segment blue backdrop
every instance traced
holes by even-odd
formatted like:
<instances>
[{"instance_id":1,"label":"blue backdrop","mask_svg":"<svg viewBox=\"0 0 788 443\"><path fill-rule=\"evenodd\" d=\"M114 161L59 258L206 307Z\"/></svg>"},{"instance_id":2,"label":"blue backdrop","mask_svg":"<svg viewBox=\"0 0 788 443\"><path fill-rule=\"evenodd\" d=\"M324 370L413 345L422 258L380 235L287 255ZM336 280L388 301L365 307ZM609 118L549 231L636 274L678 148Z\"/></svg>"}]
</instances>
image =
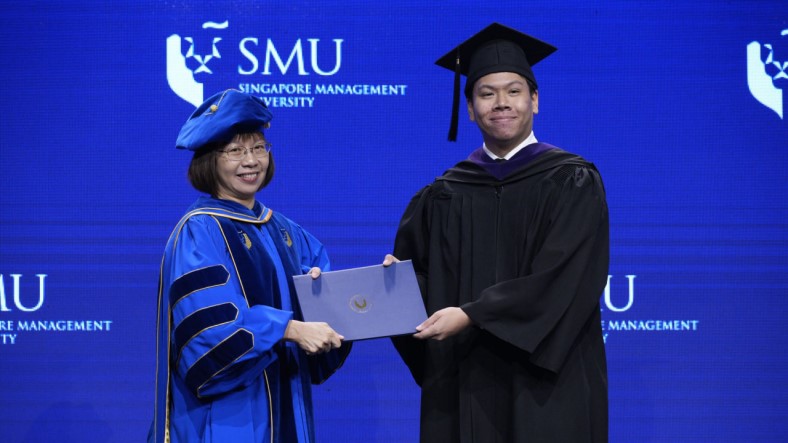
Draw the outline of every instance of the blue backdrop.
<instances>
[{"instance_id":1,"label":"blue backdrop","mask_svg":"<svg viewBox=\"0 0 788 443\"><path fill-rule=\"evenodd\" d=\"M185 180L190 154L173 149L177 131L199 101L228 86L252 91L268 100L275 117L267 136L274 143L277 177L258 199L302 224L326 244L335 269L376 264L391 250L397 222L412 194L481 143L477 128L462 115L458 143L446 142L451 104L452 74L433 65L438 57L493 20L523 30L560 48L534 69L540 85L540 111L535 120L536 137L593 160L605 177L611 219L612 257L608 290L601 295L609 365L611 442L778 442L788 434L788 200L786 196L788 9L784 1L530 1L521 3L392 1L215 1L200 7L188 1L4 1L0 6L0 345L0 440L7 442L132 442L145 440L153 409L155 304L158 267L168 233L197 194ZM418 438L418 390L387 339L357 343L344 369L316 391L317 434L321 442L413 442Z\"/></svg>"}]
</instances>

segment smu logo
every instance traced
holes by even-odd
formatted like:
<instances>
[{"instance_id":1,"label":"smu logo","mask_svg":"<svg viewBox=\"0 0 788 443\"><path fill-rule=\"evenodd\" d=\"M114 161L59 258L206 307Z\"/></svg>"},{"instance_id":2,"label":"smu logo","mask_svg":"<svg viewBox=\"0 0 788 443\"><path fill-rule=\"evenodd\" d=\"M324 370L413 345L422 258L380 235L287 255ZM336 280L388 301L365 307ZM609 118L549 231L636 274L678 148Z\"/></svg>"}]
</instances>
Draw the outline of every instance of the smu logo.
<instances>
[{"instance_id":1,"label":"smu logo","mask_svg":"<svg viewBox=\"0 0 788 443\"><path fill-rule=\"evenodd\" d=\"M788 45L788 29L781 31L782 44L775 53L775 45L768 43L762 45L756 40L747 45L747 74L749 90L755 99L765 106L777 113L783 119L784 105L783 91L788 83Z\"/></svg>"},{"instance_id":2,"label":"smu logo","mask_svg":"<svg viewBox=\"0 0 788 443\"><path fill-rule=\"evenodd\" d=\"M195 80L195 74L205 73L209 75L213 73L207 65L211 60L221 58L217 45L223 38L214 35L209 53L196 53L194 37L186 37L182 39L179 35L174 34L167 38L166 46L167 68L167 78L170 88L180 97L196 107L204 101L204 84ZM227 29L229 23L226 21L222 23L207 22L202 25L202 29L211 29L220 30ZM182 52L182 40L188 42L189 46L186 52Z\"/></svg>"},{"instance_id":3,"label":"smu logo","mask_svg":"<svg viewBox=\"0 0 788 443\"><path fill-rule=\"evenodd\" d=\"M181 36L177 34L170 35L166 40L167 76L168 84L174 93L184 100L197 107L205 100L205 82L211 75L226 76L232 69L232 74L248 77L254 75L271 76L274 69L278 68L278 72L285 76L292 68L299 77L314 74L321 76L332 76L338 73L342 64L342 47L343 39L333 39L333 54L329 53L326 60L320 59L321 39L308 37L303 44L300 38L291 43L286 42L287 48L282 50L282 43L278 47L271 38L243 37L234 45L228 42L229 21L219 22L205 22L201 28L208 31L198 38ZM226 88L228 84L238 83L238 78L232 79L221 78L217 83L222 83L214 89ZM220 60L230 58L222 64Z\"/></svg>"}]
</instances>

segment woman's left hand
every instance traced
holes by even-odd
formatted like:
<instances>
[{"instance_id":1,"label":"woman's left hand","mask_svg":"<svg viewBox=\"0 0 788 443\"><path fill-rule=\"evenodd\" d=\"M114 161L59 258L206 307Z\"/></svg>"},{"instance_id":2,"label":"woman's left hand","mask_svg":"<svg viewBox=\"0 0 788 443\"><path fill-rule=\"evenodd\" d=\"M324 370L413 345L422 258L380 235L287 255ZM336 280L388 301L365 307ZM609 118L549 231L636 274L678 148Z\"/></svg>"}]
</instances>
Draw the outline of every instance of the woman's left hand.
<instances>
[{"instance_id":1,"label":"woman's left hand","mask_svg":"<svg viewBox=\"0 0 788 443\"><path fill-rule=\"evenodd\" d=\"M316 279L320 276L322 271L321 270L319 267L312 267L308 272L308 274L313 278L311 279Z\"/></svg>"}]
</instances>

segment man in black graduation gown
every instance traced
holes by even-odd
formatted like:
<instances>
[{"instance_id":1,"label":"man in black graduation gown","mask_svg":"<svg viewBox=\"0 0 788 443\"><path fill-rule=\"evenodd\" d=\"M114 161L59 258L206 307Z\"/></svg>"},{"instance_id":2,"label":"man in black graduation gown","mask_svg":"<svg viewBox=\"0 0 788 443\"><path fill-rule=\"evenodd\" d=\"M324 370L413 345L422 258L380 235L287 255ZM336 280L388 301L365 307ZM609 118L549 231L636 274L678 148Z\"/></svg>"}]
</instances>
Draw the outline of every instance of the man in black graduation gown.
<instances>
[{"instance_id":1,"label":"man in black graduation gown","mask_svg":"<svg viewBox=\"0 0 788 443\"><path fill-rule=\"evenodd\" d=\"M429 317L412 336L392 340L422 390L421 413L421 442L607 442L608 432L607 376L599 300L607 281L609 254L608 210L601 176L593 164L578 156L537 140L532 130L533 117L538 111L538 92L531 66L556 50L551 45L495 23L443 56L436 64L456 71L455 111L459 104L459 74L467 76L465 91L468 114L480 129L484 145L415 195L403 215L396 238L393 256L387 255L384 265L403 258L413 260ZM456 137L457 112L453 113L450 140Z\"/></svg>"}]
</instances>

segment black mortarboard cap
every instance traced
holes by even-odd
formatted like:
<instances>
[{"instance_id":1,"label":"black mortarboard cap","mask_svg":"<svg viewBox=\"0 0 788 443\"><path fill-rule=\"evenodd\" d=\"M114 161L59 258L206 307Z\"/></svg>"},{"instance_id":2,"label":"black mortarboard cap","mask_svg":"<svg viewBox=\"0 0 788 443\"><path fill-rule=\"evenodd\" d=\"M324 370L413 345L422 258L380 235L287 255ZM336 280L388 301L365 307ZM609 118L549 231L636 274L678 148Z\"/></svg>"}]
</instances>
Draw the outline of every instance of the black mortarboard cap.
<instances>
[{"instance_id":1,"label":"black mortarboard cap","mask_svg":"<svg viewBox=\"0 0 788 443\"><path fill-rule=\"evenodd\" d=\"M537 86L531 67L554 52L556 47L521 32L494 22L453 49L436 61L437 65L455 72L452 117L449 135L449 141L456 141L460 98L460 75L466 75L465 93L468 97L475 83L479 78L492 73L503 72L513 72L519 74Z\"/></svg>"}]
</instances>

